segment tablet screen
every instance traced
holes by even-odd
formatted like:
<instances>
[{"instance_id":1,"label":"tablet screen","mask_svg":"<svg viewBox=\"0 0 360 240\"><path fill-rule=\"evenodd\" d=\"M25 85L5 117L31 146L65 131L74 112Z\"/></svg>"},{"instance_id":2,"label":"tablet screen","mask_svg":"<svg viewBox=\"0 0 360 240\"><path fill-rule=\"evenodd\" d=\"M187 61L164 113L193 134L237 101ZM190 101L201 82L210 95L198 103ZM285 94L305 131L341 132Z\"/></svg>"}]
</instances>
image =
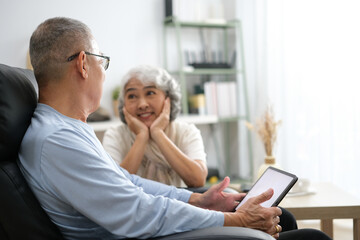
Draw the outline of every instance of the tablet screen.
<instances>
[{"instance_id":1,"label":"tablet screen","mask_svg":"<svg viewBox=\"0 0 360 240\"><path fill-rule=\"evenodd\" d=\"M277 206L283 198L295 183L297 181L297 177L290 173L271 167L269 167L257 181L252 187L244 198L236 208L236 209L242 205L250 198L257 196L261 194L270 188L272 188L274 191L272 198L260 204L264 207L268 207Z\"/></svg>"}]
</instances>

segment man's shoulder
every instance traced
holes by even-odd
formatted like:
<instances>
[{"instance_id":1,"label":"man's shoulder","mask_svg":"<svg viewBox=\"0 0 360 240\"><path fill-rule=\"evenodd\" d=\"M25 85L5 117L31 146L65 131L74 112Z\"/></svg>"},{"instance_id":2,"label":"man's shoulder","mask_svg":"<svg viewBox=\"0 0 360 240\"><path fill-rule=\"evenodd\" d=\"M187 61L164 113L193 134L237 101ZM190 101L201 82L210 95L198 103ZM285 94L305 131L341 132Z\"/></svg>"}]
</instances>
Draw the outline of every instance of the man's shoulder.
<instances>
[{"instance_id":1,"label":"man's shoulder","mask_svg":"<svg viewBox=\"0 0 360 240\"><path fill-rule=\"evenodd\" d=\"M33 116L31 120L31 123L27 131L27 134L30 134L39 137L45 137L51 135L56 132L60 130L68 127L58 116L50 111L42 107L38 106L35 111Z\"/></svg>"},{"instance_id":2,"label":"man's shoulder","mask_svg":"<svg viewBox=\"0 0 360 240\"><path fill-rule=\"evenodd\" d=\"M43 104L38 104L37 108L36 108L32 118L31 123L24 137L23 144L33 144L34 141L39 144L43 144L46 142L55 140L60 141L62 138L64 142L69 142L76 141L90 135L92 129L84 123L74 119L65 116L59 113L55 110L48 106Z\"/></svg>"}]
</instances>

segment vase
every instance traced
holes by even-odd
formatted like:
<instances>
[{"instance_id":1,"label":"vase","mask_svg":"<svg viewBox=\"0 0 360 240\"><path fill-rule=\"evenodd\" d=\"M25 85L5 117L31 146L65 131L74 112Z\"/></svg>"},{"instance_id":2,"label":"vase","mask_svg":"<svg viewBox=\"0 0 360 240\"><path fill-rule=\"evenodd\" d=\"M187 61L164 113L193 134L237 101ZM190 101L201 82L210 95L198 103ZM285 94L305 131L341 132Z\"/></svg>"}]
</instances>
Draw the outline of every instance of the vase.
<instances>
[{"instance_id":1,"label":"vase","mask_svg":"<svg viewBox=\"0 0 360 240\"><path fill-rule=\"evenodd\" d=\"M264 163L261 165L258 171L258 173L257 177L259 178L264 172L267 168L271 166L276 168L281 169L279 165L277 163L276 165L275 157L271 156L266 156L265 159Z\"/></svg>"}]
</instances>

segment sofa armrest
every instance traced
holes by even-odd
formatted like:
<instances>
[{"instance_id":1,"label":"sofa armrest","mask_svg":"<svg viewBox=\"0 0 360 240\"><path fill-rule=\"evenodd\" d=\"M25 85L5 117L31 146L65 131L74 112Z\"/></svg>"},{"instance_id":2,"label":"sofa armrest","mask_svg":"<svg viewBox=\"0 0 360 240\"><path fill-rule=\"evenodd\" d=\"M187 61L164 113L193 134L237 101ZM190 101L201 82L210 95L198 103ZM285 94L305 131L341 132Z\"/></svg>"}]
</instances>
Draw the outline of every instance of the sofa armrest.
<instances>
[{"instance_id":1,"label":"sofa armrest","mask_svg":"<svg viewBox=\"0 0 360 240\"><path fill-rule=\"evenodd\" d=\"M237 227L211 227L213 228L208 228L197 230L181 233L166 236L157 238L154 239L158 240L208 240L212 239L233 240L275 240L272 236L261 231L247 228Z\"/></svg>"}]
</instances>

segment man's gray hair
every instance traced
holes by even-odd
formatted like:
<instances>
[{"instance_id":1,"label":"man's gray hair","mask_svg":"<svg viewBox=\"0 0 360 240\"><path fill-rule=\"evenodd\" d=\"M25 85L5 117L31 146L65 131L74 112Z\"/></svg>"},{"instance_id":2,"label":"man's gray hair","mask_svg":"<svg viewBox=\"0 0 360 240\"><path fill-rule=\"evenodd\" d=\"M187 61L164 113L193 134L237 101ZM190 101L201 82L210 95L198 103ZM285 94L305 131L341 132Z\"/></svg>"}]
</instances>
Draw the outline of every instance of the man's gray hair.
<instances>
[{"instance_id":1,"label":"man's gray hair","mask_svg":"<svg viewBox=\"0 0 360 240\"><path fill-rule=\"evenodd\" d=\"M143 84L148 83L154 83L156 87L164 92L166 96L170 97L171 106L170 117L170 121L175 120L181 109L181 96L180 87L177 81L165 70L161 68L148 65L140 65L129 70L127 74L123 78L120 83L119 106L119 112L120 118L125 124L126 122L123 112L123 108L125 103L125 87L128 82L132 79L136 79L142 82Z\"/></svg>"},{"instance_id":2,"label":"man's gray hair","mask_svg":"<svg viewBox=\"0 0 360 240\"><path fill-rule=\"evenodd\" d=\"M63 75L65 71L68 57L81 51L91 51L91 41L93 37L90 29L83 23L77 20L63 17L55 17L47 20L40 24L31 36L29 49L31 62L33 67L35 76L38 82L39 88L46 86L48 79L60 79Z\"/></svg>"}]
</instances>

